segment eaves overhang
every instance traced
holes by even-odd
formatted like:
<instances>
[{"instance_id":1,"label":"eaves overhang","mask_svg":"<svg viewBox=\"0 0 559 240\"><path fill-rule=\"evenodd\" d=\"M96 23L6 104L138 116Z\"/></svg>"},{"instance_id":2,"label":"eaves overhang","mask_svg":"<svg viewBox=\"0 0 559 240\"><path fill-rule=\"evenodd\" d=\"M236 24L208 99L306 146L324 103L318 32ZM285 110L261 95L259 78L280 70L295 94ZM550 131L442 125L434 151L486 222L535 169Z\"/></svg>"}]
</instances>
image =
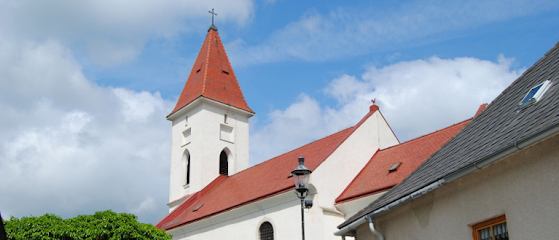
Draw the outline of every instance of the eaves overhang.
<instances>
[{"instance_id":1,"label":"eaves overhang","mask_svg":"<svg viewBox=\"0 0 559 240\"><path fill-rule=\"evenodd\" d=\"M180 109L170 114L166 117L167 120L172 121L177 117L185 113L186 112L199 104L204 103L208 103L228 109L247 116L250 118L256 114L253 112L248 111L217 101L203 96L199 96L198 98L186 105Z\"/></svg>"}]
</instances>

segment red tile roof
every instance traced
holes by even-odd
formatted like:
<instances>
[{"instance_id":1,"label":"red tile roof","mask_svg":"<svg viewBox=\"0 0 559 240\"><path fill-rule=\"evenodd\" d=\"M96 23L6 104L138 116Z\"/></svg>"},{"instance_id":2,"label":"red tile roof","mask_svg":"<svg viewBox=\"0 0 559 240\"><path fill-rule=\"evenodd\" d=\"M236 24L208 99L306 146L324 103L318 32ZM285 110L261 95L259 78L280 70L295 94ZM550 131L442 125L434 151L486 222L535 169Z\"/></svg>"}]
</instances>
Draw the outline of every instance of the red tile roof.
<instances>
[{"instance_id":1,"label":"red tile roof","mask_svg":"<svg viewBox=\"0 0 559 240\"><path fill-rule=\"evenodd\" d=\"M341 203L388 190L400 182L419 166L466 125L472 119L469 119L437 131L386 149L380 150L373 156L362 170L354 179L336 200L336 203ZM388 171L394 164L400 162L396 171L390 172Z\"/></svg>"},{"instance_id":2,"label":"red tile roof","mask_svg":"<svg viewBox=\"0 0 559 240\"><path fill-rule=\"evenodd\" d=\"M297 158L302 154L305 158L305 166L314 171L337 147L349 137L349 136L358 125L341 131L259 164L231 176L220 176L201 191L191 196L159 222L155 227L168 230L218 214L250 203L294 189L293 179L287 177L298 164ZM369 113L366 117L373 113Z\"/></svg>"},{"instance_id":3,"label":"red tile roof","mask_svg":"<svg viewBox=\"0 0 559 240\"><path fill-rule=\"evenodd\" d=\"M485 103L481 105L480 106L477 111L475 115L473 116L477 116L478 115L485 110L485 109L488 105L489 104Z\"/></svg>"},{"instance_id":4,"label":"red tile roof","mask_svg":"<svg viewBox=\"0 0 559 240\"><path fill-rule=\"evenodd\" d=\"M187 105L200 97L205 97L246 111L254 113L248 106L238 83L219 36L217 30L210 29L203 43L190 74L175 107L169 116L176 112Z\"/></svg>"}]
</instances>

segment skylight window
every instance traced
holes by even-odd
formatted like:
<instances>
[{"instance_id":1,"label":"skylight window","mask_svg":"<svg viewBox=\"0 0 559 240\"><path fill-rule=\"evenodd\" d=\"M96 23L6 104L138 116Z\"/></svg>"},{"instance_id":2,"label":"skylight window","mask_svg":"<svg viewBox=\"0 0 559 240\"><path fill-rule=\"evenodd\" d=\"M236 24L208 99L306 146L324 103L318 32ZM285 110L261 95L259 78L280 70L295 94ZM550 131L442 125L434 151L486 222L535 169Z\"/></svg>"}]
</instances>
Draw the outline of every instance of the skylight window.
<instances>
[{"instance_id":1,"label":"skylight window","mask_svg":"<svg viewBox=\"0 0 559 240\"><path fill-rule=\"evenodd\" d=\"M202 203L201 205L199 205L192 210L194 212L201 208L203 205Z\"/></svg>"},{"instance_id":2,"label":"skylight window","mask_svg":"<svg viewBox=\"0 0 559 240\"><path fill-rule=\"evenodd\" d=\"M525 108L535 103L540 100L543 95L547 90L549 88L551 81L547 80L542 83L536 86L531 89L530 90L523 99L518 105L518 106L520 110Z\"/></svg>"},{"instance_id":3,"label":"skylight window","mask_svg":"<svg viewBox=\"0 0 559 240\"><path fill-rule=\"evenodd\" d=\"M398 163L393 164L391 168L389 169L389 173L396 171L401 164L401 162L396 162Z\"/></svg>"}]
</instances>

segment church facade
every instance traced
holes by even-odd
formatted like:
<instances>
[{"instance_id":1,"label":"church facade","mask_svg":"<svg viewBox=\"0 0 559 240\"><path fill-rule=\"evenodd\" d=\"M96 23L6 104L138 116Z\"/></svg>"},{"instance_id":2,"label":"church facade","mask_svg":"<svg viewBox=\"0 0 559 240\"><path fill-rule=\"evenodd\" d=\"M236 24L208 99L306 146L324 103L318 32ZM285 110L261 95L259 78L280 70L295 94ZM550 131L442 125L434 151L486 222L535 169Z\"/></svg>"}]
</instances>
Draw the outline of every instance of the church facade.
<instances>
[{"instance_id":1,"label":"church facade","mask_svg":"<svg viewBox=\"0 0 559 240\"><path fill-rule=\"evenodd\" d=\"M305 237L310 240L329 239L339 239L333 233L338 225L389 190L401 181L471 120L462 122L404 143L400 143L377 106L372 104L367 114L356 125L310 143L249 168L249 118L255 114L247 104L224 49L216 27L212 25L209 30L176 106L167 118L172 124L172 143L169 203L169 213L156 226L172 234L174 239L301 239L301 212L300 199L295 195L293 179L291 172L298 164L298 156L304 156L306 166L312 171L308 199L313 200L314 206L305 210Z\"/></svg>"}]
</instances>

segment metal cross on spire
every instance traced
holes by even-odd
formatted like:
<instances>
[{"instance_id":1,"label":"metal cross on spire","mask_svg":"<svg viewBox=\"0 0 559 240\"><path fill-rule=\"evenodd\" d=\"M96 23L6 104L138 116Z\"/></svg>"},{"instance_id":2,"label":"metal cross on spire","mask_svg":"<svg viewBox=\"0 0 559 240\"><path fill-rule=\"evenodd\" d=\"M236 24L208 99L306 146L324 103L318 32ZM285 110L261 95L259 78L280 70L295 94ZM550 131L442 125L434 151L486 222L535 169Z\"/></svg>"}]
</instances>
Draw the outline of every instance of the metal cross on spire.
<instances>
[{"instance_id":1,"label":"metal cross on spire","mask_svg":"<svg viewBox=\"0 0 559 240\"><path fill-rule=\"evenodd\" d=\"M208 12L212 14L212 24L208 30L208 32L212 29L216 30L217 32L217 28L214 24L214 16L218 15L217 14L217 12L216 14L213 8L211 9L213 10Z\"/></svg>"},{"instance_id":2,"label":"metal cross on spire","mask_svg":"<svg viewBox=\"0 0 559 240\"><path fill-rule=\"evenodd\" d=\"M212 25L214 25L214 16L218 15L217 14L216 12L215 14L214 8L211 9L213 10L208 12L212 14Z\"/></svg>"}]
</instances>

